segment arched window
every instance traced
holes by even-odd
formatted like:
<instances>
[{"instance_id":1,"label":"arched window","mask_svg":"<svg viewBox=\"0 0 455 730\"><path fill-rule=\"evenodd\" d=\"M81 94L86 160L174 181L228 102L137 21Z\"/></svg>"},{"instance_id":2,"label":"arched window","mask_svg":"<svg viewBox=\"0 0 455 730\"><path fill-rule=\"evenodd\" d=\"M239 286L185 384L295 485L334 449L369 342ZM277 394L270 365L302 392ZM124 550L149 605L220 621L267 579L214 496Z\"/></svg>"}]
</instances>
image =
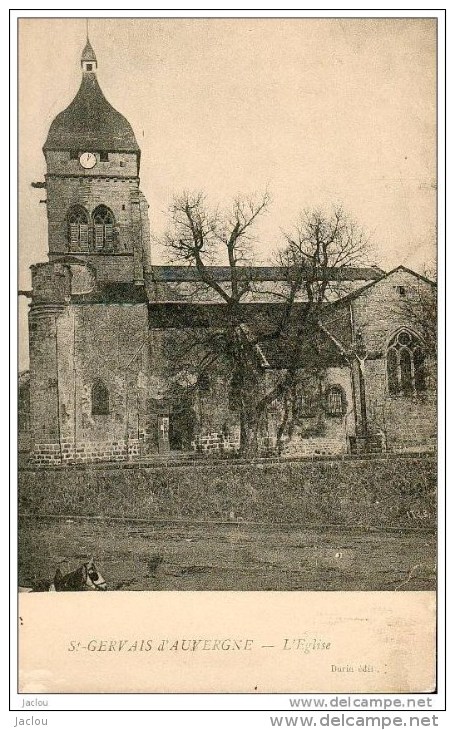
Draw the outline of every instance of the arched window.
<instances>
[{"instance_id":1,"label":"arched window","mask_svg":"<svg viewBox=\"0 0 455 730\"><path fill-rule=\"evenodd\" d=\"M82 206L73 206L68 213L68 238L70 245L70 249L74 251L88 251L88 245L89 220L87 211Z\"/></svg>"},{"instance_id":2,"label":"arched window","mask_svg":"<svg viewBox=\"0 0 455 730\"><path fill-rule=\"evenodd\" d=\"M338 385L335 385L328 388L325 395L326 403L326 414L332 417L339 417L344 415L346 411L346 399L344 391L342 387Z\"/></svg>"},{"instance_id":3,"label":"arched window","mask_svg":"<svg viewBox=\"0 0 455 730\"><path fill-rule=\"evenodd\" d=\"M93 385L91 393L92 411L92 415L109 415L109 391L105 384L100 380L96 380Z\"/></svg>"},{"instance_id":4,"label":"arched window","mask_svg":"<svg viewBox=\"0 0 455 730\"><path fill-rule=\"evenodd\" d=\"M425 359L425 354L420 341L412 332L403 329L396 333L389 345L387 352L387 375L389 392L394 395L411 395L416 392L423 392L427 386Z\"/></svg>"},{"instance_id":5,"label":"arched window","mask_svg":"<svg viewBox=\"0 0 455 730\"><path fill-rule=\"evenodd\" d=\"M94 232L94 244L95 250L109 249L113 247L114 229L115 220L112 211L104 205L100 205L94 210L92 215Z\"/></svg>"}]
</instances>

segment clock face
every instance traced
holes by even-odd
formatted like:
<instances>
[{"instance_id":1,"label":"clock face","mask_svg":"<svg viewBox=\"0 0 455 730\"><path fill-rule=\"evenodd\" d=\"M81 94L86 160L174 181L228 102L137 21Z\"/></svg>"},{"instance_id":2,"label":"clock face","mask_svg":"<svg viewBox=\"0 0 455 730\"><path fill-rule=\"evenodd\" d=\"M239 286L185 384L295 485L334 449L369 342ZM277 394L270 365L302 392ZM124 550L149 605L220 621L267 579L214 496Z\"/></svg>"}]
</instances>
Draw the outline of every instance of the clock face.
<instances>
[{"instance_id":1,"label":"clock face","mask_svg":"<svg viewBox=\"0 0 455 730\"><path fill-rule=\"evenodd\" d=\"M79 161L82 167L86 169L90 169L94 167L97 163L97 159L94 153L90 152L85 152L80 155Z\"/></svg>"}]
</instances>

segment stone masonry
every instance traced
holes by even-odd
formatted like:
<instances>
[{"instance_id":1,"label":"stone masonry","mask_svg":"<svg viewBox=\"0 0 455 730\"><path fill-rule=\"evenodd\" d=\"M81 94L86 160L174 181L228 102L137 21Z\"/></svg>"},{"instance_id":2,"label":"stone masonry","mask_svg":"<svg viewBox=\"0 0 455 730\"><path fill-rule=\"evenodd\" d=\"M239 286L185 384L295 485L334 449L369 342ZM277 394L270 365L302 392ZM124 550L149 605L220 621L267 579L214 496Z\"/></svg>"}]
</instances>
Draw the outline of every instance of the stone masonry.
<instances>
[{"instance_id":1,"label":"stone masonry","mask_svg":"<svg viewBox=\"0 0 455 730\"><path fill-rule=\"evenodd\" d=\"M209 291L205 299L195 269L183 266L151 266L148 204L140 188L140 150L129 122L106 100L98 83L96 58L89 41L82 56L82 83L71 104L53 120L43 149L47 167L45 181L33 184L47 190L48 242L49 262L33 265L29 317L30 373L20 381L20 445L29 449L38 466L104 461L145 460L176 451L192 451L207 455L234 454L240 447L239 413L230 398L231 372L215 371L204 385L196 376L183 382L169 376L178 350L201 330L223 326L223 302ZM435 296L435 284L402 266L387 274L376 268L354 268L344 271L348 294L328 306L323 322L314 323L304 336L308 338L306 354L299 366L292 416L281 434L285 405L278 397L261 420L258 438L260 454L281 453L284 457L338 455L370 448L392 451L432 450L436 441L436 361L425 330L411 314L423 297ZM278 266L254 268L254 279L260 282L265 296L245 304L245 323L257 332L276 315L272 297L286 286L286 276ZM285 351L263 352L258 344L257 357L263 383L268 384L287 367ZM403 344L402 357L392 373L390 349L398 336L412 344L412 352ZM311 393L308 389L310 352L319 352L319 370ZM230 287L230 269L214 266L211 273L225 286Z\"/></svg>"}]
</instances>

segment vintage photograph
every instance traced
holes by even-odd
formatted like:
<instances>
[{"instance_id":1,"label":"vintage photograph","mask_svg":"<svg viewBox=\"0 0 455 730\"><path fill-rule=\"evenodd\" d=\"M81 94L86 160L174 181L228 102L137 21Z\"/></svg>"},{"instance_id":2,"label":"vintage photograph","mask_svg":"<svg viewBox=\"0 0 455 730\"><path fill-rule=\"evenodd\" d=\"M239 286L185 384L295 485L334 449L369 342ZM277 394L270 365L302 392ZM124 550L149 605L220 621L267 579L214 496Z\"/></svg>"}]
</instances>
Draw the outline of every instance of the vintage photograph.
<instances>
[{"instance_id":1,"label":"vintage photograph","mask_svg":"<svg viewBox=\"0 0 455 730\"><path fill-rule=\"evenodd\" d=\"M19 124L19 501L18 582L19 592L100 591L434 592L436 586L437 310L436 210L436 18L401 18L173 18L20 18L18 24Z\"/></svg>"}]
</instances>

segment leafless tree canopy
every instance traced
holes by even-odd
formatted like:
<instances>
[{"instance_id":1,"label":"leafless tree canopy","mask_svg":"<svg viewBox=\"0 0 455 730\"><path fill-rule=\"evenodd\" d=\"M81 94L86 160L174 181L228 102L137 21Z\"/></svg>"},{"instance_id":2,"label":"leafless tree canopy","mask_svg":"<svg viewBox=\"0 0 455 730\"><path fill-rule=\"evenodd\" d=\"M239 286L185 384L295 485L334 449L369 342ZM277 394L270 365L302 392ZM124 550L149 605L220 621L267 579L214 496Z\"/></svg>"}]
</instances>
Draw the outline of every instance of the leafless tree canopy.
<instances>
[{"instance_id":1,"label":"leafless tree canopy","mask_svg":"<svg viewBox=\"0 0 455 730\"><path fill-rule=\"evenodd\" d=\"M369 240L362 228L346 214L340 205L329 214L319 210L304 210L292 230L283 234L286 242L285 249L278 253L279 263L289 269L289 277L296 287L305 287L308 299L314 303L322 303L333 292L339 295L343 279L343 269L350 267L365 265L371 253Z\"/></svg>"},{"instance_id":2,"label":"leafless tree canopy","mask_svg":"<svg viewBox=\"0 0 455 730\"><path fill-rule=\"evenodd\" d=\"M241 429L241 451L255 453L259 425L270 403L280 397L284 405L285 422L280 426L279 433L293 420L291 402L294 397L298 371L302 369L303 333L308 320L317 321L323 305L333 293L342 294L343 269L365 263L368 255L368 240L359 226L348 217L340 206L327 216L321 211L304 211L292 231L284 234L284 243L275 255L275 263L283 268L285 282L275 296L281 302L280 315L272 331L261 332L247 324L241 304L248 294L260 293L261 284L252 277L252 268L255 264L254 243L254 223L266 210L270 199L267 192L262 195L236 199L228 211L211 210L202 194L185 193L175 199L170 211L171 227L164 240L170 259L195 268L205 286L227 305L223 322L216 326L181 338L179 346L173 345L172 367L182 376L182 371L191 372L191 380L195 388L200 375L221 368L230 380L230 387L237 405ZM287 365L271 383L264 376L264 365L260 344L266 340L278 340L287 351ZM230 282L218 281L210 266L221 263L229 268ZM298 317L294 316L296 300L300 302Z\"/></svg>"},{"instance_id":3,"label":"leafless tree canopy","mask_svg":"<svg viewBox=\"0 0 455 730\"><path fill-rule=\"evenodd\" d=\"M249 274L249 268L254 265L254 257L252 228L257 218L265 212L270 199L267 192L260 196L254 196L244 199L239 198L234 201L230 210L223 214L218 209L210 210L202 193L185 193L175 199L170 211L172 224L171 229L166 233L164 243L172 261L187 264L196 268L203 282L221 297L228 304L238 303L250 289L251 281ZM207 267L223 261L224 254L223 264L230 266L231 278L230 287L223 287L210 272Z\"/></svg>"}]
</instances>

